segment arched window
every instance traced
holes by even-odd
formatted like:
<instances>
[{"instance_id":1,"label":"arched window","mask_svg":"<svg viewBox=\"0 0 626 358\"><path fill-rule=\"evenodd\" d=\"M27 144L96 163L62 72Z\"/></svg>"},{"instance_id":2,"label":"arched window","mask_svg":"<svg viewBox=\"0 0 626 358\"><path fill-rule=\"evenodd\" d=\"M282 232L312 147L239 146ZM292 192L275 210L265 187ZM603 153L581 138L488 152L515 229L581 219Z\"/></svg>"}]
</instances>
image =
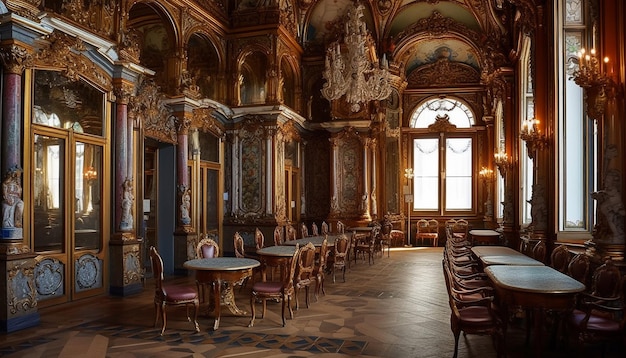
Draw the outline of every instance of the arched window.
<instances>
[{"instance_id":1,"label":"arched window","mask_svg":"<svg viewBox=\"0 0 626 358\"><path fill-rule=\"evenodd\" d=\"M427 100L417 106L410 119L409 126L414 129L411 137L413 178L408 178L412 197L412 211L424 214L437 215L457 215L462 212L474 212L473 182L475 143L475 133L472 129L474 122L474 114L464 102L453 98L437 98Z\"/></svg>"}]
</instances>

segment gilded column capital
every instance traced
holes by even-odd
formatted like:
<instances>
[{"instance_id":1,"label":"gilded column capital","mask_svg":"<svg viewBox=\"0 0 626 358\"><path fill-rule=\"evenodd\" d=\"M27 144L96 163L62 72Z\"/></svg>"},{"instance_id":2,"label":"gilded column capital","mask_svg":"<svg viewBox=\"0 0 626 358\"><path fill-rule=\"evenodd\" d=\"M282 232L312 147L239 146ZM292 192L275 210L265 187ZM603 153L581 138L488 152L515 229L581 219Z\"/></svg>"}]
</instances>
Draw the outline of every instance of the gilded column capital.
<instances>
[{"instance_id":1,"label":"gilded column capital","mask_svg":"<svg viewBox=\"0 0 626 358\"><path fill-rule=\"evenodd\" d=\"M2 60L5 70L10 73L21 75L26 67L32 66L32 56L30 52L24 47L14 43L4 46L0 47L0 56Z\"/></svg>"},{"instance_id":2,"label":"gilded column capital","mask_svg":"<svg viewBox=\"0 0 626 358\"><path fill-rule=\"evenodd\" d=\"M129 104L131 98L134 94L134 85L129 83L115 83L113 90L115 97L116 102L120 104Z\"/></svg>"},{"instance_id":3,"label":"gilded column capital","mask_svg":"<svg viewBox=\"0 0 626 358\"><path fill-rule=\"evenodd\" d=\"M177 131L179 135L187 135L191 126L192 122L191 119L187 118L183 115L183 117L182 118L177 116L176 119Z\"/></svg>"}]
</instances>

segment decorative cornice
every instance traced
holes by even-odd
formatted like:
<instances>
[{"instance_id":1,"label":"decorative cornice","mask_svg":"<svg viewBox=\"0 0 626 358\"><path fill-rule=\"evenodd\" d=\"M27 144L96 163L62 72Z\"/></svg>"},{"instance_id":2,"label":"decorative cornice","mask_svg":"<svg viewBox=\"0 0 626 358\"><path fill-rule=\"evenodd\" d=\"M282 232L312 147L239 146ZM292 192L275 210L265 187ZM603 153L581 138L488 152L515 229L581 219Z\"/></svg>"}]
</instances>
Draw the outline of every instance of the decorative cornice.
<instances>
[{"instance_id":1,"label":"decorative cornice","mask_svg":"<svg viewBox=\"0 0 626 358\"><path fill-rule=\"evenodd\" d=\"M140 83L137 87L137 95L131 98L128 111L130 117L138 119L143 124L145 136L176 145L177 141L176 121L171 111L165 104L165 98L160 89L152 79L140 79Z\"/></svg>"},{"instance_id":2,"label":"decorative cornice","mask_svg":"<svg viewBox=\"0 0 626 358\"><path fill-rule=\"evenodd\" d=\"M434 63L422 66L413 72L407 77L408 87L438 87L463 84L478 84L480 81L480 73L471 66L464 63L449 61L446 57L438 60Z\"/></svg>"}]
</instances>

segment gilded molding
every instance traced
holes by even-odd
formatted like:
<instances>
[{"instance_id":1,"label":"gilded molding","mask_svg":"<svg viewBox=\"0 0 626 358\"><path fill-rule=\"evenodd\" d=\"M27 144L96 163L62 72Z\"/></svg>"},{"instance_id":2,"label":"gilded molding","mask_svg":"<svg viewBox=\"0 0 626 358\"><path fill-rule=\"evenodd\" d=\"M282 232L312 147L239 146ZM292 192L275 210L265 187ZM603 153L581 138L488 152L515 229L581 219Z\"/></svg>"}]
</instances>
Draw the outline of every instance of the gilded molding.
<instances>
[{"instance_id":1,"label":"gilded molding","mask_svg":"<svg viewBox=\"0 0 626 358\"><path fill-rule=\"evenodd\" d=\"M107 73L83 55L81 53L87 50L83 42L80 38L76 38L54 31L41 41L44 45L36 54L35 58L37 63L43 66L52 66L63 70L63 74L73 81L78 81L81 75L102 88L108 91L112 90L112 81Z\"/></svg>"},{"instance_id":2,"label":"gilded molding","mask_svg":"<svg viewBox=\"0 0 626 358\"><path fill-rule=\"evenodd\" d=\"M8 1L3 1L8 9L20 16L33 20L39 20L38 17L41 11L40 9L43 1L41 0L10 0Z\"/></svg>"},{"instance_id":3,"label":"gilded molding","mask_svg":"<svg viewBox=\"0 0 626 358\"><path fill-rule=\"evenodd\" d=\"M476 84L480 82L480 73L470 66L464 63L450 61L446 58L442 58L431 64L424 65L413 71L407 76L408 87L436 87L447 86L451 84L457 85L460 84Z\"/></svg>"},{"instance_id":4,"label":"gilded molding","mask_svg":"<svg viewBox=\"0 0 626 358\"><path fill-rule=\"evenodd\" d=\"M126 82L120 83L115 83L113 90L115 97L115 102L122 104L128 104L131 98L134 93L134 84Z\"/></svg>"},{"instance_id":5,"label":"gilded molding","mask_svg":"<svg viewBox=\"0 0 626 358\"><path fill-rule=\"evenodd\" d=\"M192 115L192 125L199 129L203 132L208 132L213 134L219 137L225 137L225 131L223 127L214 115L214 109L210 108L199 108L193 110Z\"/></svg>"},{"instance_id":6,"label":"gilded molding","mask_svg":"<svg viewBox=\"0 0 626 358\"><path fill-rule=\"evenodd\" d=\"M0 56L2 60L4 67L8 73L16 74L21 75L26 67L32 66L32 61L33 59L30 53L25 47L14 44L10 44L9 46L4 46L0 48Z\"/></svg>"},{"instance_id":7,"label":"gilded molding","mask_svg":"<svg viewBox=\"0 0 626 358\"><path fill-rule=\"evenodd\" d=\"M449 116L446 114L442 116L438 115L435 118L435 122L434 122L428 126L429 133L430 132L449 132L456 131L457 127L453 124L449 122Z\"/></svg>"},{"instance_id":8,"label":"gilded molding","mask_svg":"<svg viewBox=\"0 0 626 358\"><path fill-rule=\"evenodd\" d=\"M123 259L124 265L123 281L125 285L133 283L140 282L143 276L143 271L141 265L139 245L129 245L124 247Z\"/></svg>"},{"instance_id":9,"label":"gilded molding","mask_svg":"<svg viewBox=\"0 0 626 358\"><path fill-rule=\"evenodd\" d=\"M137 94L130 100L128 109L129 117L138 119L143 124L145 136L169 143L173 144L177 144L177 134L176 121L171 111L164 102L165 96L160 89L152 79L143 79L137 87Z\"/></svg>"}]
</instances>

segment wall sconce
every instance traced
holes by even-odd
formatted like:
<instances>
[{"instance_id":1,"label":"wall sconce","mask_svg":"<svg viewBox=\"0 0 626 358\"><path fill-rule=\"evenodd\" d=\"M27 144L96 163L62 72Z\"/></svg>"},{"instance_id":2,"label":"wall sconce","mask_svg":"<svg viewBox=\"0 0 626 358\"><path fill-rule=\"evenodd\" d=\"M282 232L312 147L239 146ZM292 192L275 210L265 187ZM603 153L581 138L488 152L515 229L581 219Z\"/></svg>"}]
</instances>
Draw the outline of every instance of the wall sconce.
<instances>
[{"instance_id":1,"label":"wall sconce","mask_svg":"<svg viewBox=\"0 0 626 358\"><path fill-rule=\"evenodd\" d=\"M513 168L514 164L515 164L513 160L510 157L509 159L507 154L508 153L500 151L502 152L495 153L494 156L494 160L497 167L501 175L501 176L505 177L507 172L508 171Z\"/></svg>"},{"instance_id":2,"label":"wall sconce","mask_svg":"<svg viewBox=\"0 0 626 358\"><path fill-rule=\"evenodd\" d=\"M526 142L527 150L529 158L534 160L537 151L545 148L548 143L547 135L541 133L538 128L539 120L533 118L533 119L524 120L522 123L522 127L520 133L520 138Z\"/></svg>"},{"instance_id":3,"label":"wall sconce","mask_svg":"<svg viewBox=\"0 0 626 358\"><path fill-rule=\"evenodd\" d=\"M479 175L483 181L490 182L494 179L494 174L493 170L486 167L482 167L479 173Z\"/></svg>"},{"instance_id":4,"label":"wall sconce","mask_svg":"<svg viewBox=\"0 0 626 358\"><path fill-rule=\"evenodd\" d=\"M591 49L588 54L584 48L579 51L579 56L577 61L579 66L577 70L575 70L570 78L574 80L576 84L583 88L587 115L591 118L597 120L603 116L607 99L607 87L612 88L614 83L612 79L606 75L606 68L609 62L609 58L605 56L602 62L598 60L595 49Z\"/></svg>"}]
</instances>

